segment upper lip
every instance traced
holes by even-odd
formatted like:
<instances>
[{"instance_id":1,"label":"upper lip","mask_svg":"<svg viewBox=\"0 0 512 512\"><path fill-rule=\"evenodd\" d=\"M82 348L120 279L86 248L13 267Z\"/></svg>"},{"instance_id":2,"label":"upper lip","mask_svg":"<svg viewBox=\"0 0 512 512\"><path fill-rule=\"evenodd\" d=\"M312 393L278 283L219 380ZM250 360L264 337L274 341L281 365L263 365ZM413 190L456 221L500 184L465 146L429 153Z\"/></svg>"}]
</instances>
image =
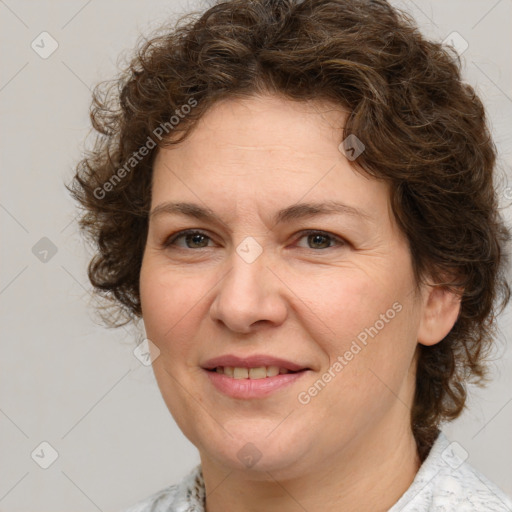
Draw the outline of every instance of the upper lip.
<instances>
[{"instance_id":1,"label":"upper lip","mask_svg":"<svg viewBox=\"0 0 512 512\"><path fill-rule=\"evenodd\" d=\"M220 356L208 360L200 366L204 369L211 370L217 367L236 367L249 368L274 366L293 371L309 369L303 365L299 364L276 357L265 355L255 355L244 357L229 354L226 355Z\"/></svg>"}]
</instances>

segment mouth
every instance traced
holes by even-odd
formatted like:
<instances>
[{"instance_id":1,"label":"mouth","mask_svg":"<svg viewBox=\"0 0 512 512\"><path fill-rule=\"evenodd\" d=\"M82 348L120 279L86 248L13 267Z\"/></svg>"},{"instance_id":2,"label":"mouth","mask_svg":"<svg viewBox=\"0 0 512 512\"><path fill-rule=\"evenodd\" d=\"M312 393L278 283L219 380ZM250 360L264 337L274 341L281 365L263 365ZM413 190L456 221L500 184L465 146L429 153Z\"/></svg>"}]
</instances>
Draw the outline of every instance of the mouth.
<instances>
[{"instance_id":1,"label":"mouth","mask_svg":"<svg viewBox=\"0 0 512 512\"><path fill-rule=\"evenodd\" d=\"M210 359L202 364L201 367L206 370L224 374L237 379L250 378L256 379L275 376L281 374L292 373L311 369L304 365L277 357L261 354L257 354L245 357L237 356L233 354L228 354Z\"/></svg>"},{"instance_id":2,"label":"mouth","mask_svg":"<svg viewBox=\"0 0 512 512\"><path fill-rule=\"evenodd\" d=\"M245 400L250 399L263 399L288 387L299 381L304 379L311 369L304 365L273 356L260 354L247 357L241 357L230 354L208 360L201 365L209 381L217 391L232 398Z\"/></svg>"},{"instance_id":3,"label":"mouth","mask_svg":"<svg viewBox=\"0 0 512 512\"><path fill-rule=\"evenodd\" d=\"M206 371L218 373L237 380L246 379L250 379L254 380L274 377L278 375L293 373L298 373L309 370L306 368L299 370L289 370L289 369L277 366L244 367L218 366L208 370Z\"/></svg>"},{"instance_id":4,"label":"mouth","mask_svg":"<svg viewBox=\"0 0 512 512\"><path fill-rule=\"evenodd\" d=\"M223 394L235 399L247 400L252 399L263 399L286 388L303 379L309 373L307 369L297 370L293 371L275 366L265 367L229 367L216 367L212 369L203 369L208 380L216 390Z\"/></svg>"}]
</instances>

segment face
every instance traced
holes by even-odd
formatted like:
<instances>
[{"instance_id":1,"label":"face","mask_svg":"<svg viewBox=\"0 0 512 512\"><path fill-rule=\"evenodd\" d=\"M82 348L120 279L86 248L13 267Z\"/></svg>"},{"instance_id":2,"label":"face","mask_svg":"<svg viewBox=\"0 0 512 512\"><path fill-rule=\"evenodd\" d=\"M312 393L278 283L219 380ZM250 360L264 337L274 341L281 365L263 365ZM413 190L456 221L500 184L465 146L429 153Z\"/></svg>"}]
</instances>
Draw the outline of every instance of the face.
<instances>
[{"instance_id":1,"label":"face","mask_svg":"<svg viewBox=\"0 0 512 512\"><path fill-rule=\"evenodd\" d=\"M408 432L414 384L414 362L422 304L416 294L408 243L399 231L390 209L388 185L356 172L351 163L338 148L345 115L341 108L319 102L297 103L271 95L244 99L229 99L216 103L196 126L189 138L171 149L160 149L155 161L148 236L140 276L141 305L147 337L161 352L152 365L162 396L181 430L200 451L201 460L221 467L273 472L282 476L299 474L365 449L380 451L384 438ZM323 206L339 203L338 211L324 212L303 205ZM269 374L241 369L278 365L280 373L270 368ZM170 203L193 203L197 208L173 207ZM234 356L240 360L212 361L223 356ZM216 217L201 216L199 208L209 211ZM300 371L285 373L286 365ZM211 365L223 367L213 371L204 368Z\"/></svg>"}]
</instances>

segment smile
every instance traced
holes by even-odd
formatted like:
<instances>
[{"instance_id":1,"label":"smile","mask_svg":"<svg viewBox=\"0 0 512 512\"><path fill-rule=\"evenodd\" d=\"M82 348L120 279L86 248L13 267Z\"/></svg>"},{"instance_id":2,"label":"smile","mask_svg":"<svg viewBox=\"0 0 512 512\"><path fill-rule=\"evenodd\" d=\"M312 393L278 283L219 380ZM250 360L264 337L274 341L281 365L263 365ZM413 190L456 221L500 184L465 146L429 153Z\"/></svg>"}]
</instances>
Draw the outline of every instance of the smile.
<instances>
[{"instance_id":1,"label":"smile","mask_svg":"<svg viewBox=\"0 0 512 512\"><path fill-rule=\"evenodd\" d=\"M244 367L219 366L212 370L211 370L235 379L261 379L270 377L274 377L280 374L294 373L287 369L276 366L265 366L249 368Z\"/></svg>"},{"instance_id":2,"label":"smile","mask_svg":"<svg viewBox=\"0 0 512 512\"><path fill-rule=\"evenodd\" d=\"M231 367L218 367L211 370L203 369L204 373L215 389L224 395L232 398L245 400L250 399L261 399L283 390L297 381L310 371L306 369L294 371L283 369L284 373L275 373L280 371L279 367L257 367L253 368ZM266 372L270 368L270 375ZM228 374L231 370L232 375Z\"/></svg>"}]
</instances>

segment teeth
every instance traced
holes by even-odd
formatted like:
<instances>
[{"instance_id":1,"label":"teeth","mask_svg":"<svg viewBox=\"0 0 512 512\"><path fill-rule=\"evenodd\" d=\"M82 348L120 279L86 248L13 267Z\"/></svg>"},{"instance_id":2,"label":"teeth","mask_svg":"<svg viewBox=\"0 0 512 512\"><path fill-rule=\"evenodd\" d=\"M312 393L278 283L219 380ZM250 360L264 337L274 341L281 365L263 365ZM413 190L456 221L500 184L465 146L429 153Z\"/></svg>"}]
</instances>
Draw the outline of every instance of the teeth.
<instances>
[{"instance_id":1,"label":"teeth","mask_svg":"<svg viewBox=\"0 0 512 512\"><path fill-rule=\"evenodd\" d=\"M237 379L244 379L248 378L249 374L249 372L247 368L243 368L235 367L234 370L234 378Z\"/></svg>"},{"instance_id":2,"label":"teeth","mask_svg":"<svg viewBox=\"0 0 512 512\"><path fill-rule=\"evenodd\" d=\"M214 370L218 373L237 379L259 379L276 376L280 374L285 374L290 372L286 369L275 366L269 366L267 367L244 368L240 367L218 367Z\"/></svg>"},{"instance_id":3,"label":"teeth","mask_svg":"<svg viewBox=\"0 0 512 512\"><path fill-rule=\"evenodd\" d=\"M259 379L266 378L267 375L265 367L257 367L255 368L251 368L248 373L249 378L252 379Z\"/></svg>"}]
</instances>

